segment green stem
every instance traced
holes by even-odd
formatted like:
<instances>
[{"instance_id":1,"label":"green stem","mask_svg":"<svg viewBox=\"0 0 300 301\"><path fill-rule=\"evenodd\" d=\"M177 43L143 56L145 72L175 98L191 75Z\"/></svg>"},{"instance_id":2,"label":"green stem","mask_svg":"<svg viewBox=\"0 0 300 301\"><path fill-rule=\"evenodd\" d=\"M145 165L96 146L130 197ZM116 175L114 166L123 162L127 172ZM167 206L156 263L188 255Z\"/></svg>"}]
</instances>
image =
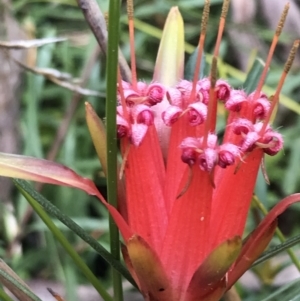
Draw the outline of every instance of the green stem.
<instances>
[{"instance_id":1,"label":"green stem","mask_svg":"<svg viewBox=\"0 0 300 301\"><path fill-rule=\"evenodd\" d=\"M299 271L300 271L300 263L297 258L297 257L293 251L291 250L293 249L288 249L286 250L292 261ZM258 198L259 197L255 196L254 195L253 200L255 203L255 204L261 211L265 216L269 213L268 212L264 205L262 203ZM284 235L279 228L276 228L276 232L275 232L279 239L282 243L286 241L286 239Z\"/></svg>"},{"instance_id":2,"label":"green stem","mask_svg":"<svg viewBox=\"0 0 300 301\"><path fill-rule=\"evenodd\" d=\"M106 76L107 85L106 86L107 90L106 107L107 145L107 167L108 171L107 176L107 184L108 202L117 208L117 155L116 124L117 87L118 71L118 54L119 32L120 6L120 0L110 0L109 6L108 29L107 65ZM110 216L110 247L112 256L119 261L120 258L120 249L119 232L117 227ZM113 279L114 301L123 301L122 279L119 273L113 270Z\"/></svg>"}]
</instances>

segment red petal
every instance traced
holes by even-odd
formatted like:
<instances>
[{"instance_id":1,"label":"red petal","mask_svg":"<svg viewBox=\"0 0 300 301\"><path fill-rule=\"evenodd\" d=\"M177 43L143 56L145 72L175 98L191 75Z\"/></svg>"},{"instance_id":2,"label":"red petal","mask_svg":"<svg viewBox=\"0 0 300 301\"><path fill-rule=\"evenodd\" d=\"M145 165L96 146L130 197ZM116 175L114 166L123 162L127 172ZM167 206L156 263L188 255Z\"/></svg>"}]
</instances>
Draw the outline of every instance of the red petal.
<instances>
[{"instance_id":1,"label":"red petal","mask_svg":"<svg viewBox=\"0 0 300 301\"><path fill-rule=\"evenodd\" d=\"M187 164L183 163L181 159L181 155L182 151L179 147L183 139L188 136L187 129L190 125L187 125L187 117L183 116L172 126L167 158L166 181L164 193L165 193L166 202L167 210L168 214L170 214L173 204L176 199L178 191L179 186L185 173L188 168Z\"/></svg>"},{"instance_id":2,"label":"red petal","mask_svg":"<svg viewBox=\"0 0 300 301\"><path fill-rule=\"evenodd\" d=\"M126 163L125 173L127 200L128 220L129 224L133 231L143 237L157 252L161 247L162 239L165 233L167 222L167 217L164 196L163 198L164 166L162 156L154 127L152 125L149 130L140 146L137 147L131 146Z\"/></svg>"},{"instance_id":3,"label":"red petal","mask_svg":"<svg viewBox=\"0 0 300 301\"><path fill-rule=\"evenodd\" d=\"M259 168L263 153L260 149L252 151L245 160L245 162L241 162L239 167L237 170L237 166L231 166L223 170L217 167L215 181L216 186L213 197L211 231L212 231L211 235L212 249L223 241L237 235L242 236L244 229L246 220L248 213Z\"/></svg>"},{"instance_id":4,"label":"red petal","mask_svg":"<svg viewBox=\"0 0 300 301\"><path fill-rule=\"evenodd\" d=\"M224 276L224 278L220 280L217 284L212 287L211 287L209 291L206 291L206 295L201 295L200 299L199 296L197 294L193 295L189 295L184 298L184 301L219 301L226 291L226 279Z\"/></svg>"},{"instance_id":5,"label":"red petal","mask_svg":"<svg viewBox=\"0 0 300 301\"><path fill-rule=\"evenodd\" d=\"M181 193L186 185L189 184L187 190L174 203L164 241L161 257L167 271L172 272L172 286L184 292L194 272L208 253L208 246L207 242L209 237L210 210L212 193L213 190L209 174L200 170L198 166L192 167L192 180L188 184L188 170L182 181L181 190L176 193Z\"/></svg>"},{"instance_id":6,"label":"red petal","mask_svg":"<svg viewBox=\"0 0 300 301\"><path fill-rule=\"evenodd\" d=\"M182 151L179 146L185 138L190 137L201 136L203 132L204 127L202 125L195 127L190 126L189 123L187 114L180 118L177 122L172 125L170 140L168 151L167 161L166 178L164 193L166 200L166 204L169 215L170 213L178 192L179 186L188 168L187 164L182 162L181 157Z\"/></svg>"}]
</instances>

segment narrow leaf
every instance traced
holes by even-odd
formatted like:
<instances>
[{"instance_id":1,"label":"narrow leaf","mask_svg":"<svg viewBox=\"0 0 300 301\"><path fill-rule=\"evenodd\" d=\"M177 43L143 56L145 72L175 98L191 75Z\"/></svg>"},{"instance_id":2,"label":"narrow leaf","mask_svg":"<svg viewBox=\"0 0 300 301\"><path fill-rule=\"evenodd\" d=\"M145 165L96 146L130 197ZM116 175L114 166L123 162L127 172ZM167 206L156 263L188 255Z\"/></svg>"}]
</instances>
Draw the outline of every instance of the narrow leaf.
<instances>
[{"instance_id":1,"label":"narrow leaf","mask_svg":"<svg viewBox=\"0 0 300 301\"><path fill-rule=\"evenodd\" d=\"M247 75L246 79L243 85L243 87L246 93L248 94L254 91L258 84L259 79L262 72L265 64L264 63L261 59L257 58L254 62L253 66L252 67Z\"/></svg>"},{"instance_id":2,"label":"narrow leaf","mask_svg":"<svg viewBox=\"0 0 300 301\"><path fill-rule=\"evenodd\" d=\"M116 270L130 282L135 286L137 286L131 276L123 265L118 261L114 259L111 255L102 245L98 243L98 241L86 233L87 232L83 229L69 217L63 213L54 205L40 194L33 189L24 181L18 180L14 180L15 184L22 188L23 191L27 193L41 205L44 209L46 211L50 214L58 219L82 239L89 245L105 260Z\"/></svg>"},{"instance_id":3,"label":"narrow leaf","mask_svg":"<svg viewBox=\"0 0 300 301\"><path fill-rule=\"evenodd\" d=\"M193 80L193 79L197 57L199 51L199 47L198 45L190 56L186 64L184 72L184 78L188 80ZM199 79L203 78L204 74L204 70L206 65L205 55L203 53L201 60L201 67L199 71L198 78Z\"/></svg>"},{"instance_id":4,"label":"narrow leaf","mask_svg":"<svg viewBox=\"0 0 300 301\"><path fill-rule=\"evenodd\" d=\"M267 251L266 251L253 263L252 267L253 267L275 256L280 253L285 251L290 248L300 243L300 235L297 235L297 236L286 240L286 241L279 245L271 248Z\"/></svg>"},{"instance_id":5,"label":"narrow leaf","mask_svg":"<svg viewBox=\"0 0 300 301\"><path fill-rule=\"evenodd\" d=\"M19 300L26 301L41 301L30 289L28 285L8 266L0 257L0 283L1 283L11 291L13 295L17 297Z\"/></svg>"},{"instance_id":6,"label":"narrow leaf","mask_svg":"<svg viewBox=\"0 0 300 301\"><path fill-rule=\"evenodd\" d=\"M0 153L0 175L3 176L35 181L44 183L68 186L80 189L92 195L98 195L99 193L94 183L89 179L81 177L72 170L60 164L42 159L40 159L18 155L8 154L4 153Z\"/></svg>"},{"instance_id":7,"label":"narrow leaf","mask_svg":"<svg viewBox=\"0 0 300 301\"><path fill-rule=\"evenodd\" d=\"M0 41L0 47L11 49L25 49L39 47L47 44L65 41L68 39L64 38L58 38L52 37L54 38L35 39L31 40L25 40L5 41Z\"/></svg>"}]
</instances>

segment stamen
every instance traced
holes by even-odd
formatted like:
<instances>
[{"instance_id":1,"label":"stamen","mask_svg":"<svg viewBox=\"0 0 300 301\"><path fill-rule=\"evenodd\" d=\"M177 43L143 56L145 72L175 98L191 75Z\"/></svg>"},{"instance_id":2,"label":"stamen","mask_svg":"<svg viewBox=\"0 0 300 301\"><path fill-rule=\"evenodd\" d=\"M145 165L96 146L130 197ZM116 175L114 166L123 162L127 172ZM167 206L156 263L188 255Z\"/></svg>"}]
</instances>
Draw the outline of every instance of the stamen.
<instances>
[{"instance_id":1,"label":"stamen","mask_svg":"<svg viewBox=\"0 0 300 301\"><path fill-rule=\"evenodd\" d=\"M261 165L261 169L264 179L266 183L266 184L270 185L270 181L266 170L265 161L265 154L262 158Z\"/></svg>"},{"instance_id":2,"label":"stamen","mask_svg":"<svg viewBox=\"0 0 300 301\"><path fill-rule=\"evenodd\" d=\"M132 83L133 89L136 89L137 80L136 71L135 49L134 40L134 15L133 0L127 0L127 9L128 21L129 29L130 47L131 65L132 79Z\"/></svg>"},{"instance_id":3,"label":"stamen","mask_svg":"<svg viewBox=\"0 0 300 301\"><path fill-rule=\"evenodd\" d=\"M176 200L180 198L180 197L184 195L190 186L192 181L193 176L192 167L189 167L189 172L187 181L181 192L180 192L176 198Z\"/></svg>"},{"instance_id":4,"label":"stamen","mask_svg":"<svg viewBox=\"0 0 300 301\"><path fill-rule=\"evenodd\" d=\"M202 57L204 48L204 45L207 27L209 17L210 7L210 0L205 0L204 8L202 16L201 29L201 33L199 39L198 45L198 49L196 65L194 73L192 90L190 96L189 103L191 103L193 98L195 97L196 87L201 66Z\"/></svg>"},{"instance_id":5,"label":"stamen","mask_svg":"<svg viewBox=\"0 0 300 301\"><path fill-rule=\"evenodd\" d=\"M288 58L285 64L284 69L278 84L275 94L274 94L269 112L265 120L264 119L264 124L260 132L261 135L265 130L269 122L272 115L272 113L279 101L279 95L283 86L284 82L294 60L295 56L300 44L300 40L296 40L293 45Z\"/></svg>"},{"instance_id":6,"label":"stamen","mask_svg":"<svg viewBox=\"0 0 300 301\"><path fill-rule=\"evenodd\" d=\"M207 145L207 139L210 132L212 133L215 132L217 109L217 99L215 91L216 80L217 74L217 58L213 56L212 63L210 79L210 86L209 97L208 110L207 119L205 125L204 141L203 143L205 148Z\"/></svg>"},{"instance_id":7,"label":"stamen","mask_svg":"<svg viewBox=\"0 0 300 301\"><path fill-rule=\"evenodd\" d=\"M289 3L287 3L284 8L274 36L272 42L268 55L263 72L262 73L261 77L254 95L254 102L258 97L260 92L263 86L267 73L269 67L278 41L284 25L289 8Z\"/></svg>"},{"instance_id":8,"label":"stamen","mask_svg":"<svg viewBox=\"0 0 300 301\"><path fill-rule=\"evenodd\" d=\"M229 7L229 4L230 0L224 0L223 4L222 9L219 26L217 40L214 52L214 56L217 57L219 52L219 49L223 33L225 25L225 23Z\"/></svg>"}]
</instances>

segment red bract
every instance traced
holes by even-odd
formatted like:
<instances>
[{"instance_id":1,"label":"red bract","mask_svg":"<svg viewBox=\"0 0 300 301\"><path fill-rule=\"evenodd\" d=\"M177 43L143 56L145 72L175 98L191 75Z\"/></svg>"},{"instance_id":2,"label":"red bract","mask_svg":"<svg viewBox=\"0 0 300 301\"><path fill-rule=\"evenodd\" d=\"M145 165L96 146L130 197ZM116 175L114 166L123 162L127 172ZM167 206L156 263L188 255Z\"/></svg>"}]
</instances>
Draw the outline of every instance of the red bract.
<instances>
[{"instance_id":1,"label":"red bract","mask_svg":"<svg viewBox=\"0 0 300 301\"><path fill-rule=\"evenodd\" d=\"M126 202L128 214L128 224L138 238L135 245L142 241L141 253L147 246L147 252L157 259L157 263L164 271L168 285L162 288L169 291L169 295L173 296L171 300L208 300L217 300L228 288L225 282L225 275L231 272L230 268L238 256L242 247L241 240L260 164L265 150L275 146L271 140L269 145L261 143L266 133L272 131L268 126L265 132L255 131L257 123L245 118L251 114L252 106L248 105L247 97L240 107L248 106L233 123L226 127L224 142L220 145L215 134L205 132L206 123L191 125L187 116L184 112L172 123L166 122L171 128L168 153L165 163L160 146L156 128L150 125L142 141L137 146L131 143L131 137L121 137L124 163L124 177L126 184ZM143 282L154 281L149 273L148 278L136 275L140 288L148 300L166 300L162 298L154 299L154 292L145 290L148 286ZM181 89L182 103L176 105L184 111L191 105L185 101L190 91ZM243 152L246 137L253 132L257 135ZM271 238L274 230L274 224L267 236L262 239L264 247ZM218 265L210 258L215 258L215 253L225 257ZM147 263L139 262L140 266L134 263L135 269L147 269ZM128 253L127 264L130 265L130 260L137 261ZM193 104L199 103L199 97L190 99ZM232 89L234 97L240 92ZM282 137L278 133L276 138L282 142ZM206 279L208 274L212 277L211 282ZM193 282L199 282L198 289ZM226 99L231 102L231 95ZM132 110L132 104L127 110ZM131 120L127 120L129 127Z\"/></svg>"}]
</instances>

